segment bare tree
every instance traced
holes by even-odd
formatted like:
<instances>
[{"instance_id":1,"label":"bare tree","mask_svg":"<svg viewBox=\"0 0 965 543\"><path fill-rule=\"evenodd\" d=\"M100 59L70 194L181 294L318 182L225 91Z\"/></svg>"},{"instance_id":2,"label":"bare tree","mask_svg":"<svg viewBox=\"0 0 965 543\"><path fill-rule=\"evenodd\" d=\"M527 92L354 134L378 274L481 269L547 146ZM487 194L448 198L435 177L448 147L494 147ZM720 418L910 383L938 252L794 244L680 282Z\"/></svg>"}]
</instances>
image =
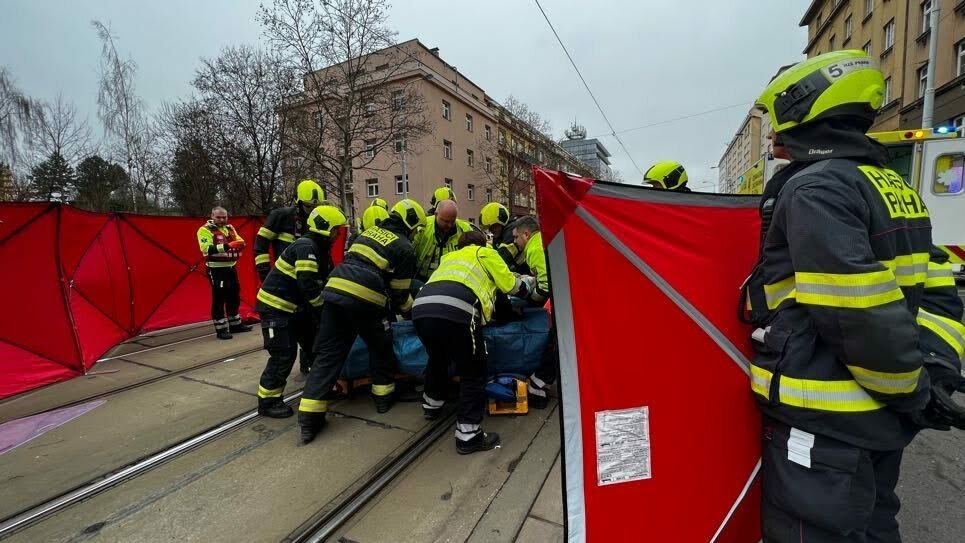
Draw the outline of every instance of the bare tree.
<instances>
[{"instance_id":1,"label":"bare tree","mask_svg":"<svg viewBox=\"0 0 965 543\"><path fill-rule=\"evenodd\" d=\"M367 169L383 150L409 146L431 131L424 98L415 89L416 78L402 76L419 72L421 65L416 55L395 45L395 33L386 26L389 5L386 0L274 0L271 6L262 6L260 17L266 37L299 73L303 73L302 91L289 99L283 108L285 152L297 162L305 161L307 173L316 173L320 183L337 196L343 209L349 209L352 203L346 199L355 169Z\"/></svg>"},{"instance_id":2,"label":"bare tree","mask_svg":"<svg viewBox=\"0 0 965 543\"><path fill-rule=\"evenodd\" d=\"M142 149L145 126L142 103L135 91L134 81L137 69L136 63L131 59L121 60L114 43L114 37L109 28L99 21L95 19L92 23L102 43L100 84L98 98L98 115L104 125L106 132L115 138L130 176L133 210L137 211L137 197L139 193L146 201L148 189L144 175L137 167L142 157L138 156Z\"/></svg>"},{"instance_id":3,"label":"bare tree","mask_svg":"<svg viewBox=\"0 0 965 543\"><path fill-rule=\"evenodd\" d=\"M43 104L42 114L35 120L36 136L33 142L34 152L45 158L58 153L70 163L74 164L92 154L91 131L86 119L80 119L76 106L72 103L66 101L59 93L54 102Z\"/></svg>"},{"instance_id":4,"label":"bare tree","mask_svg":"<svg viewBox=\"0 0 965 543\"><path fill-rule=\"evenodd\" d=\"M17 88L10 72L4 67L0 66L0 161L5 162L9 165L15 165L21 156L21 146L24 141L29 141L32 132L33 124L43 113L40 104L35 100L30 98Z\"/></svg>"},{"instance_id":5,"label":"bare tree","mask_svg":"<svg viewBox=\"0 0 965 543\"><path fill-rule=\"evenodd\" d=\"M552 127L551 123L537 112L531 109L527 104L510 94L503 103L503 107L510 113L527 124L533 129L539 132L551 140L554 139Z\"/></svg>"}]
</instances>

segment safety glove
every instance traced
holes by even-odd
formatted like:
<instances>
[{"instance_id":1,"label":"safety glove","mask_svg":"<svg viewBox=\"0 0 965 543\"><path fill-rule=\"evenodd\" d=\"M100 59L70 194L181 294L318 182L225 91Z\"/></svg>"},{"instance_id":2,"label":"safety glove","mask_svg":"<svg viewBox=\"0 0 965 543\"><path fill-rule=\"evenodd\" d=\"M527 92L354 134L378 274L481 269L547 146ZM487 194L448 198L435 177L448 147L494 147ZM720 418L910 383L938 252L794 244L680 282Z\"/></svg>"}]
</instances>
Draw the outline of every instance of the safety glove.
<instances>
[{"instance_id":1,"label":"safety glove","mask_svg":"<svg viewBox=\"0 0 965 543\"><path fill-rule=\"evenodd\" d=\"M921 427L944 431L948 431L953 427L960 429L965 429L965 406L959 404L952 399L953 392L965 392L965 379L957 372L943 367L940 369L932 367L934 371L930 372L931 381L930 400L923 410L912 415L913 420Z\"/></svg>"},{"instance_id":2,"label":"safety glove","mask_svg":"<svg viewBox=\"0 0 965 543\"><path fill-rule=\"evenodd\" d=\"M236 240L228 243L228 247L234 250L239 250L244 248L246 243L242 240Z\"/></svg>"}]
</instances>

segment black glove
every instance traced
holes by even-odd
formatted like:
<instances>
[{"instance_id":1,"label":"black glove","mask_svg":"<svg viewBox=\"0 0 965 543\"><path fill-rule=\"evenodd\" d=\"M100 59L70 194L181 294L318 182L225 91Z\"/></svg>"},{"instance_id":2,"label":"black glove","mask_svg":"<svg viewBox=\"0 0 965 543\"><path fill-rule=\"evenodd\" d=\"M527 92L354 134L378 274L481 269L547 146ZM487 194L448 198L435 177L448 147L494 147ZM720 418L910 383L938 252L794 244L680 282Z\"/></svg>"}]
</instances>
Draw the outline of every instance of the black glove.
<instances>
[{"instance_id":1,"label":"black glove","mask_svg":"<svg viewBox=\"0 0 965 543\"><path fill-rule=\"evenodd\" d=\"M953 427L960 429L965 429L965 407L955 402L952 397L955 391L965 392L965 378L956 372L950 371L942 371L935 375L931 375L932 385L930 389L931 396L929 402L922 411L912 414L914 422L924 428L948 431Z\"/></svg>"}]
</instances>

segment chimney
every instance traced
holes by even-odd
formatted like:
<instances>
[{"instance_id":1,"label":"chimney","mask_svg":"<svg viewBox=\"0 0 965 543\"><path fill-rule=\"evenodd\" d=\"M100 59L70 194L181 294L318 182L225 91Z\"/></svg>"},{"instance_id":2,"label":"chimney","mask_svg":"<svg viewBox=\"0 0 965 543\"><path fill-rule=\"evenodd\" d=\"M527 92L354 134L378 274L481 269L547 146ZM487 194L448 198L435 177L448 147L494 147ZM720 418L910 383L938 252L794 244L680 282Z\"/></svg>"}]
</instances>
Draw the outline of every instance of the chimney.
<instances>
[{"instance_id":1,"label":"chimney","mask_svg":"<svg viewBox=\"0 0 965 543\"><path fill-rule=\"evenodd\" d=\"M435 47L430 49L430 52L434 55L438 57L439 55L439 48L437 47Z\"/></svg>"}]
</instances>

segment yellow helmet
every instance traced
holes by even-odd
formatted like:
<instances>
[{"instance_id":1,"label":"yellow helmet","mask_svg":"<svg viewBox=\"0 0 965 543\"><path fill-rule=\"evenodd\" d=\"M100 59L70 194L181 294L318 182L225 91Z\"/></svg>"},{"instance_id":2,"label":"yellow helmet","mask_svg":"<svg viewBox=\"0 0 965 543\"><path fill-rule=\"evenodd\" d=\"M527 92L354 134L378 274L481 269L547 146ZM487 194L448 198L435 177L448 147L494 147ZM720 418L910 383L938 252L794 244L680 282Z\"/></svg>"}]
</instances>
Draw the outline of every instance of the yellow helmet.
<instances>
[{"instance_id":1,"label":"yellow helmet","mask_svg":"<svg viewBox=\"0 0 965 543\"><path fill-rule=\"evenodd\" d=\"M394 215L400 218L410 231L414 230L420 226L424 226L426 222L426 213L422 206L412 199L403 199L394 205L391 209L390 215Z\"/></svg>"},{"instance_id":2,"label":"yellow helmet","mask_svg":"<svg viewBox=\"0 0 965 543\"><path fill-rule=\"evenodd\" d=\"M435 208L439 202L447 199L456 202L456 197L452 189L446 186L435 189L430 200L430 207Z\"/></svg>"},{"instance_id":3,"label":"yellow helmet","mask_svg":"<svg viewBox=\"0 0 965 543\"><path fill-rule=\"evenodd\" d=\"M509 210L503 205L497 202L489 202L481 210L479 220L480 224L483 228L487 228L494 224L499 224L505 227L508 223L510 218Z\"/></svg>"},{"instance_id":4,"label":"yellow helmet","mask_svg":"<svg viewBox=\"0 0 965 543\"><path fill-rule=\"evenodd\" d=\"M380 198L376 198L371 202L370 207L377 207L387 211L389 207L386 200Z\"/></svg>"},{"instance_id":5,"label":"yellow helmet","mask_svg":"<svg viewBox=\"0 0 965 543\"><path fill-rule=\"evenodd\" d=\"M855 115L871 119L883 104L884 96L884 80L877 61L860 50L845 50L831 52L802 61L776 76L767 86L754 105L767 112L774 130L779 133L799 125L823 118L839 115Z\"/></svg>"},{"instance_id":6,"label":"yellow helmet","mask_svg":"<svg viewBox=\"0 0 965 543\"><path fill-rule=\"evenodd\" d=\"M310 231L324 236L330 236L333 229L340 226L347 224L347 220L344 214L337 207L330 205L319 205L310 213L306 222Z\"/></svg>"},{"instance_id":7,"label":"yellow helmet","mask_svg":"<svg viewBox=\"0 0 965 543\"><path fill-rule=\"evenodd\" d=\"M307 204L320 205L325 199L325 194L323 189L315 180L307 179L298 183L296 192L298 202Z\"/></svg>"},{"instance_id":8,"label":"yellow helmet","mask_svg":"<svg viewBox=\"0 0 965 543\"><path fill-rule=\"evenodd\" d=\"M644 184L648 183L654 187L672 190L676 190L684 187L688 180L687 174L683 166L678 161L662 161L655 164L644 173Z\"/></svg>"},{"instance_id":9,"label":"yellow helmet","mask_svg":"<svg viewBox=\"0 0 965 543\"><path fill-rule=\"evenodd\" d=\"M389 212L384 208L372 205L363 212L362 221L362 229L363 231L373 226L377 226L385 219L389 217Z\"/></svg>"}]
</instances>

